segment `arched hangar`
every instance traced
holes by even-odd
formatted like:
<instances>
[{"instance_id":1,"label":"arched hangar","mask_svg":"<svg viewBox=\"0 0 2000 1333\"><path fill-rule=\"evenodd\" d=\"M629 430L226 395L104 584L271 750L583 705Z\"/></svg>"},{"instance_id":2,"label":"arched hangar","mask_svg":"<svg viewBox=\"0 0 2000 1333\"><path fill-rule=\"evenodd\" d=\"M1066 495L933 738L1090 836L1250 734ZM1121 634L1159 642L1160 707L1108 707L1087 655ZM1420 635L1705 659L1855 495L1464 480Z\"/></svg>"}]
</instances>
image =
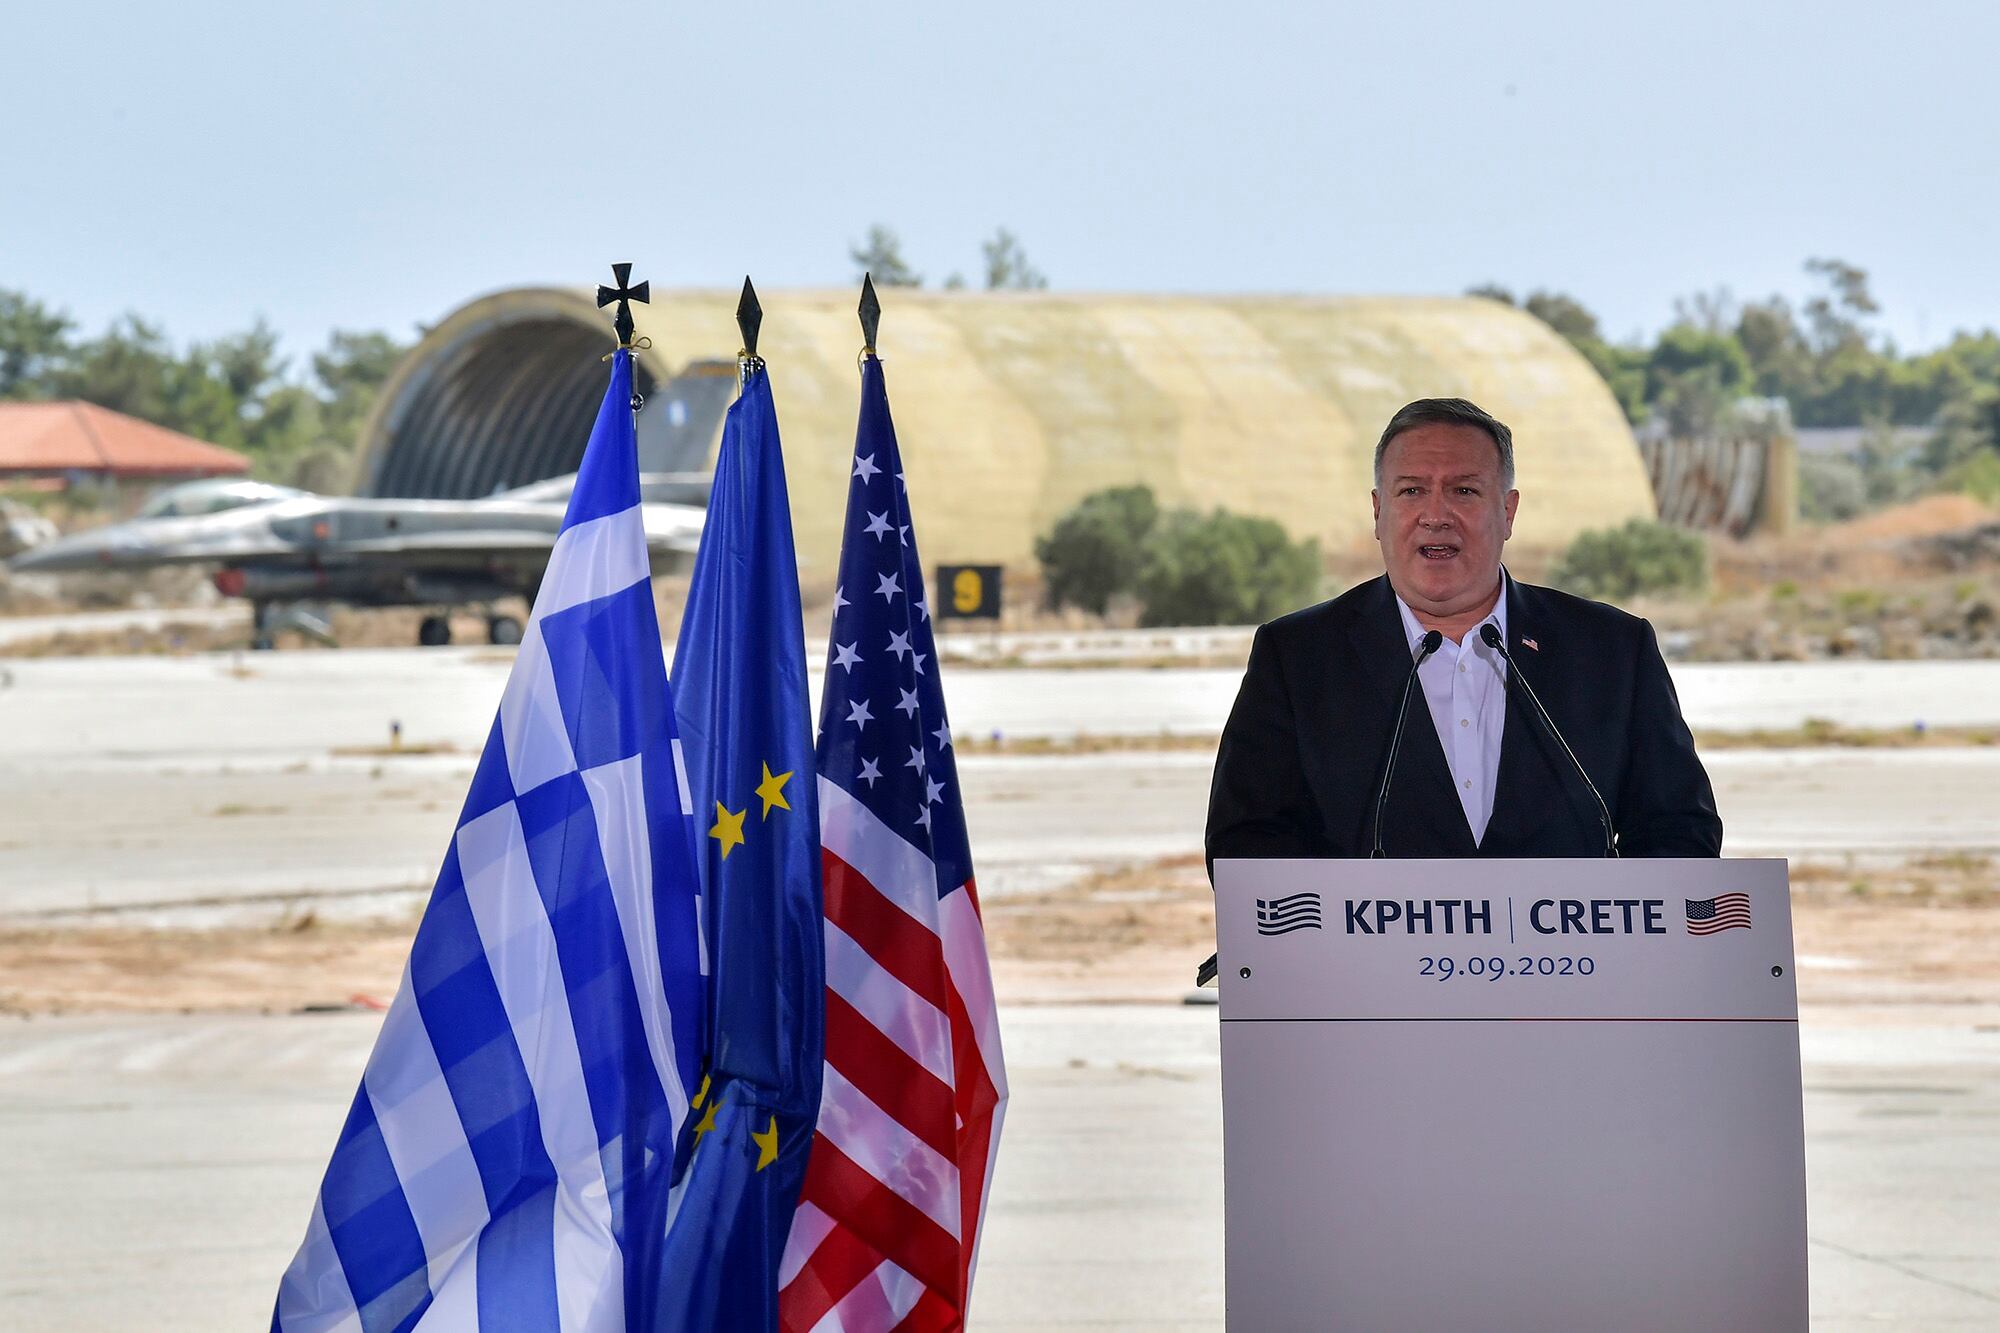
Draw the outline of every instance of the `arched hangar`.
<instances>
[{"instance_id":1,"label":"arched hangar","mask_svg":"<svg viewBox=\"0 0 2000 1333\"><path fill-rule=\"evenodd\" d=\"M1527 313L1478 298L1137 296L885 290L880 345L926 561L1029 561L1034 537L1081 497L1103 487L1144 481L1168 504L1263 514L1335 551L1369 542L1372 443L1393 410L1414 397L1457 395L1475 400L1514 428L1521 504L1516 543L1555 547L1581 531L1654 515L1653 494L1633 435L1603 381L1565 341ZM357 490L368 495L470 498L574 470L602 394L610 322L586 290L523 288L482 297L452 313L423 338L392 375L363 434ZM783 433L798 549L808 573L832 570L843 515L858 396L855 290L764 291L760 353L768 360ZM651 305L633 307L638 321L642 465L653 472L712 468L723 415L735 392L735 291L656 290Z\"/></svg>"}]
</instances>

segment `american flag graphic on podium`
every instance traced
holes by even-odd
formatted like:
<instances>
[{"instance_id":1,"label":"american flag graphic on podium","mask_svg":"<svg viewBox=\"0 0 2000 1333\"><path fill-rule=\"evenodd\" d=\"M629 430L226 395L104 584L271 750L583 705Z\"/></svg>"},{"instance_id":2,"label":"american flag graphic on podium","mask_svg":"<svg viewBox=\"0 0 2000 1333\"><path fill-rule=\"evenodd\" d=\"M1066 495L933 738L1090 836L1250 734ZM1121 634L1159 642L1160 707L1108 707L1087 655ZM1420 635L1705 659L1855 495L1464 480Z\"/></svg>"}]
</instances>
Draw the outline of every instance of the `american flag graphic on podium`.
<instances>
[{"instance_id":1,"label":"american flag graphic on podium","mask_svg":"<svg viewBox=\"0 0 2000 1333\"><path fill-rule=\"evenodd\" d=\"M1692 935L1706 935L1733 928L1750 928L1752 924L1749 897L1745 892L1738 891L1722 894L1708 900L1684 900L1687 932Z\"/></svg>"},{"instance_id":2,"label":"american flag graphic on podium","mask_svg":"<svg viewBox=\"0 0 2000 1333\"><path fill-rule=\"evenodd\" d=\"M978 1239L1007 1091L992 987L929 612L880 361L864 359L862 397L817 745L823 859L826 961L825 1074L817 1132L780 1274L782 1326L787 1330L949 1330L964 1325Z\"/></svg>"}]
</instances>

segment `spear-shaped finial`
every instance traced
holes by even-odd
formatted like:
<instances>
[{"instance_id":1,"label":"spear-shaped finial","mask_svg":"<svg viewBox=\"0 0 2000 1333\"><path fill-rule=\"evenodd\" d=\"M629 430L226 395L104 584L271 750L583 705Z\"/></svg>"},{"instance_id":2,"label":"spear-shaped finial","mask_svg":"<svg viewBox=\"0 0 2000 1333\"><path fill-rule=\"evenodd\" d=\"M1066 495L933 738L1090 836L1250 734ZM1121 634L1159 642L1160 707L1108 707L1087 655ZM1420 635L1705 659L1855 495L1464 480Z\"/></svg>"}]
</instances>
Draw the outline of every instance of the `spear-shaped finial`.
<instances>
[{"instance_id":1,"label":"spear-shaped finial","mask_svg":"<svg viewBox=\"0 0 2000 1333\"><path fill-rule=\"evenodd\" d=\"M628 263L614 263L612 267L617 284L616 288L600 284L597 288L596 304L601 308L615 301L617 305L614 320L614 327L620 347L630 348L633 342L634 322L629 308L632 301L649 303L649 282L643 280L635 286L630 285L629 280L632 265Z\"/></svg>"},{"instance_id":2,"label":"spear-shaped finial","mask_svg":"<svg viewBox=\"0 0 2000 1333\"><path fill-rule=\"evenodd\" d=\"M858 309L864 339L863 355L874 356L879 326L881 307L872 280L872 275L865 273L863 287Z\"/></svg>"},{"instance_id":3,"label":"spear-shaped finial","mask_svg":"<svg viewBox=\"0 0 2000 1333\"><path fill-rule=\"evenodd\" d=\"M746 274L736 314L736 319L743 338L742 346L744 355L753 361L758 358L757 346L762 317L762 311L750 279Z\"/></svg>"}]
</instances>

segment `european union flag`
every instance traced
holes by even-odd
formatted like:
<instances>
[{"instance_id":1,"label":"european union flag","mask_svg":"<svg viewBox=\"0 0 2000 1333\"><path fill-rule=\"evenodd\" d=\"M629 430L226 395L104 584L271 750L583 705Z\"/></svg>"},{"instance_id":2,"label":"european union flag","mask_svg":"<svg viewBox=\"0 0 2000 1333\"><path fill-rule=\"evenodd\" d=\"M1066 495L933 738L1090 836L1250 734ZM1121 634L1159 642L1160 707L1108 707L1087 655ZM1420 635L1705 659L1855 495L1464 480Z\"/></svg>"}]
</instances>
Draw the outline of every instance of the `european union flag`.
<instances>
[{"instance_id":1,"label":"european union flag","mask_svg":"<svg viewBox=\"0 0 2000 1333\"><path fill-rule=\"evenodd\" d=\"M279 1285L273 1330L620 1329L649 1303L706 1030L697 945L697 886L650 576L634 434L630 353L620 349L537 600L407 964L330 1161L300 1249Z\"/></svg>"},{"instance_id":2,"label":"european union flag","mask_svg":"<svg viewBox=\"0 0 2000 1333\"><path fill-rule=\"evenodd\" d=\"M676 1194L651 1326L673 1330L776 1328L777 1275L812 1142L821 1096L824 1006L819 827L799 589L777 422L766 370L753 359L738 400L728 414L672 673L702 863L704 927L711 975L707 1074L694 1099L692 1156Z\"/></svg>"}]
</instances>

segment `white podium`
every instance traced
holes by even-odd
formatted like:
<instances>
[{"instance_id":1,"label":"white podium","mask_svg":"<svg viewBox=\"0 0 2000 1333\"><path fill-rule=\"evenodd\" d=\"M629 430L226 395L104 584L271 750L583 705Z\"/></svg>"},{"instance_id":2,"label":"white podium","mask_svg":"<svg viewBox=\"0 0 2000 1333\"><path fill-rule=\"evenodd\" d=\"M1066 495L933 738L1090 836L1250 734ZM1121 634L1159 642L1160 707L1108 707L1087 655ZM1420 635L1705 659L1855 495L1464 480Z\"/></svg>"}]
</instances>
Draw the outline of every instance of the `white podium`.
<instances>
[{"instance_id":1,"label":"white podium","mask_svg":"<svg viewBox=\"0 0 2000 1333\"><path fill-rule=\"evenodd\" d=\"M1804 1148L1794 960L1785 862L1736 860L1220 861L1215 864L1226 1175L1226 1293L1229 1327L1244 1330L1804 1330L1807 1324Z\"/></svg>"}]
</instances>

